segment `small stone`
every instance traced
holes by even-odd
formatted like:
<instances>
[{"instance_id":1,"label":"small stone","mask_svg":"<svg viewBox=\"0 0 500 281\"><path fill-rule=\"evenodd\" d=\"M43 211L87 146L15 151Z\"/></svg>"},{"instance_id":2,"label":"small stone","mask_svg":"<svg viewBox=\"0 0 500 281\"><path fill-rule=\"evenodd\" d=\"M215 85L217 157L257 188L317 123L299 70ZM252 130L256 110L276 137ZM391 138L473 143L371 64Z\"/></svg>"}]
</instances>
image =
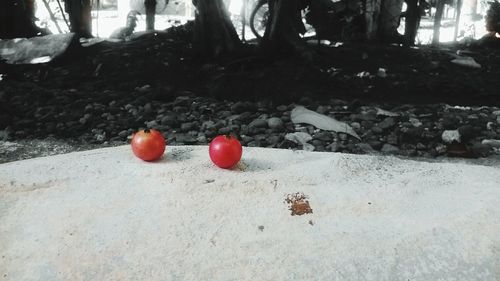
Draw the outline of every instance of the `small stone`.
<instances>
[{"instance_id":1,"label":"small stone","mask_svg":"<svg viewBox=\"0 0 500 281\"><path fill-rule=\"evenodd\" d=\"M99 142L103 142L106 138L106 134L104 133L100 134L97 134L94 136L95 140Z\"/></svg>"},{"instance_id":2,"label":"small stone","mask_svg":"<svg viewBox=\"0 0 500 281\"><path fill-rule=\"evenodd\" d=\"M382 122L378 123L378 127L379 127L384 130L386 130L393 127L396 123L394 119L395 118L390 117L386 117Z\"/></svg>"},{"instance_id":3,"label":"small stone","mask_svg":"<svg viewBox=\"0 0 500 281\"><path fill-rule=\"evenodd\" d=\"M371 128L371 131L375 134L382 134L383 130L379 127L377 126L375 126Z\"/></svg>"},{"instance_id":4,"label":"small stone","mask_svg":"<svg viewBox=\"0 0 500 281\"><path fill-rule=\"evenodd\" d=\"M380 150L383 146L383 143L377 140L371 140L373 141L369 141L368 143L370 146L371 147L376 150Z\"/></svg>"},{"instance_id":5,"label":"small stone","mask_svg":"<svg viewBox=\"0 0 500 281\"><path fill-rule=\"evenodd\" d=\"M276 109L281 112L283 112L287 110L288 108L288 106L284 105L278 105Z\"/></svg>"},{"instance_id":6,"label":"small stone","mask_svg":"<svg viewBox=\"0 0 500 281\"><path fill-rule=\"evenodd\" d=\"M233 114L235 115L231 115L227 117L227 120L230 124L235 123L240 120L240 115L238 114Z\"/></svg>"},{"instance_id":7,"label":"small stone","mask_svg":"<svg viewBox=\"0 0 500 281\"><path fill-rule=\"evenodd\" d=\"M162 118L160 122L162 125L175 126L179 123L178 122L176 115L170 114L163 117Z\"/></svg>"},{"instance_id":8,"label":"small stone","mask_svg":"<svg viewBox=\"0 0 500 281\"><path fill-rule=\"evenodd\" d=\"M374 121L378 118L377 117L375 112L365 112L361 114L357 114L353 116L354 120L365 121Z\"/></svg>"},{"instance_id":9,"label":"small stone","mask_svg":"<svg viewBox=\"0 0 500 281\"><path fill-rule=\"evenodd\" d=\"M478 120L479 118L480 117L476 114L471 114L467 116L467 119L470 120Z\"/></svg>"},{"instance_id":10,"label":"small stone","mask_svg":"<svg viewBox=\"0 0 500 281\"><path fill-rule=\"evenodd\" d=\"M198 143L207 143L207 139L205 135L201 134L202 135L198 135L196 139Z\"/></svg>"},{"instance_id":11,"label":"small stone","mask_svg":"<svg viewBox=\"0 0 500 281\"><path fill-rule=\"evenodd\" d=\"M381 147L381 152L388 154L397 154L399 152L399 148L396 147L390 144L384 144L382 148Z\"/></svg>"},{"instance_id":12,"label":"small stone","mask_svg":"<svg viewBox=\"0 0 500 281\"><path fill-rule=\"evenodd\" d=\"M357 122L353 122L350 124L352 128L356 131L357 131L361 129L361 124Z\"/></svg>"},{"instance_id":13,"label":"small stone","mask_svg":"<svg viewBox=\"0 0 500 281\"><path fill-rule=\"evenodd\" d=\"M446 116L445 116L442 121L443 128L447 130L452 130L457 128L459 123L460 123L460 119L458 117L450 115Z\"/></svg>"},{"instance_id":14,"label":"small stone","mask_svg":"<svg viewBox=\"0 0 500 281\"><path fill-rule=\"evenodd\" d=\"M147 84L140 87L138 87L135 89L139 92L144 93L150 90L151 86Z\"/></svg>"},{"instance_id":15,"label":"small stone","mask_svg":"<svg viewBox=\"0 0 500 281\"><path fill-rule=\"evenodd\" d=\"M466 142L473 138L475 134L475 131L473 126L469 125L465 125L460 127L456 130L459 132L462 141Z\"/></svg>"},{"instance_id":16,"label":"small stone","mask_svg":"<svg viewBox=\"0 0 500 281\"><path fill-rule=\"evenodd\" d=\"M149 128L156 128L158 126L158 122L157 124L156 120L151 120L153 121L149 121L145 122L146 127Z\"/></svg>"},{"instance_id":17,"label":"small stone","mask_svg":"<svg viewBox=\"0 0 500 281\"><path fill-rule=\"evenodd\" d=\"M486 144L480 143L474 143L471 149L474 156L479 157L486 157L490 155L492 150L491 146Z\"/></svg>"},{"instance_id":18,"label":"small stone","mask_svg":"<svg viewBox=\"0 0 500 281\"><path fill-rule=\"evenodd\" d=\"M325 149L325 150L333 152L337 152L341 149L338 143L336 142L332 142L332 143L326 146Z\"/></svg>"},{"instance_id":19,"label":"small stone","mask_svg":"<svg viewBox=\"0 0 500 281\"><path fill-rule=\"evenodd\" d=\"M194 144L198 141L193 136L186 134L179 134L175 135L176 142L187 144Z\"/></svg>"},{"instance_id":20,"label":"small stone","mask_svg":"<svg viewBox=\"0 0 500 281\"><path fill-rule=\"evenodd\" d=\"M188 96L179 96L174 100L173 105L176 106L186 106L190 105L192 98L191 98Z\"/></svg>"},{"instance_id":21,"label":"small stone","mask_svg":"<svg viewBox=\"0 0 500 281\"><path fill-rule=\"evenodd\" d=\"M249 136L243 135L245 136L241 136L241 140L242 144L244 144L245 145L254 140L254 138Z\"/></svg>"},{"instance_id":22,"label":"small stone","mask_svg":"<svg viewBox=\"0 0 500 281\"><path fill-rule=\"evenodd\" d=\"M246 103L244 102L239 101L239 102L234 103L230 108L232 112L239 113L237 114L242 113L246 111L248 111L248 107Z\"/></svg>"},{"instance_id":23,"label":"small stone","mask_svg":"<svg viewBox=\"0 0 500 281\"><path fill-rule=\"evenodd\" d=\"M416 149L419 150L426 150L427 148L425 145L419 142L418 144L417 142Z\"/></svg>"},{"instance_id":24,"label":"small stone","mask_svg":"<svg viewBox=\"0 0 500 281\"><path fill-rule=\"evenodd\" d=\"M421 136L423 139L430 140L435 140L438 136L438 134L434 132L427 130L423 130L421 134Z\"/></svg>"},{"instance_id":25,"label":"small stone","mask_svg":"<svg viewBox=\"0 0 500 281\"><path fill-rule=\"evenodd\" d=\"M240 114L240 120L245 121L246 121L252 118L253 114L250 112L244 112Z\"/></svg>"},{"instance_id":26,"label":"small stone","mask_svg":"<svg viewBox=\"0 0 500 281\"><path fill-rule=\"evenodd\" d=\"M210 121L204 121L201 126L201 129L204 130L215 130L216 128L215 123L213 121L209 120Z\"/></svg>"},{"instance_id":27,"label":"small stone","mask_svg":"<svg viewBox=\"0 0 500 281\"><path fill-rule=\"evenodd\" d=\"M254 140L250 142L246 145L249 147L259 147L260 145L260 143L258 141Z\"/></svg>"},{"instance_id":28,"label":"small stone","mask_svg":"<svg viewBox=\"0 0 500 281\"><path fill-rule=\"evenodd\" d=\"M415 118L411 117L413 118L409 118L409 122L415 127L418 127L422 126L422 122L419 119Z\"/></svg>"},{"instance_id":29,"label":"small stone","mask_svg":"<svg viewBox=\"0 0 500 281\"><path fill-rule=\"evenodd\" d=\"M317 107L316 112L322 114L326 114L328 111L328 107L320 105L320 106Z\"/></svg>"},{"instance_id":30,"label":"small stone","mask_svg":"<svg viewBox=\"0 0 500 281\"><path fill-rule=\"evenodd\" d=\"M280 118L276 117L272 117L267 120L268 126L270 129L279 130L283 128L284 126L283 122Z\"/></svg>"},{"instance_id":31,"label":"small stone","mask_svg":"<svg viewBox=\"0 0 500 281\"><path fill-rule=\"evenodd\" d=\"M320 131L313 135L313 139L317 139L323 141L331 141L333 139L333 135L330 132L326 131Z\"/></svg>"},{"instance_id":32,"label":"small stone","mask_svg":"<svg viewBox=\"0 0 500 281\"><path fill-rule=\"evenodd\" d=\"M500 140L496 139L486 139L482 141L482 144L488 145L492 147L499 148L500 148Z\"/></svg>"},{"instance_id":33,"label":"small stone","mask_svg":"<svg viewBox=\"0 0 500 281\"><path fill-rule=\"evenodd\" d=\"M369 145L371 144L365 143L358 143L356 146L363 152L368 153L372 153L377 152Z\"/></svg>"},{"instance_id":34,"label":"small stone","mask_svg":"<svg viewBox=\"0 0 500 281\"><path fill-rule=\"evenodd\" d=\"M348 136L347 134L343 133L338 133L338 136L340 140L345 141L347 140Z\"/></svg>"},{"instance_id":35,"label":"small stone","mask_svg":"<svg viewBox=\"0 0 500 281\"><path fill-rule=\"evenodd\" d=\"M249 128L266 128L268 126L268 122L266 120L262 119L255 119L249 124Z\"/></svg>"},{"instance_id":36,"label":"small stone","mask_svg":"<svg viewBox=\"0 0 500 281\"><path fill-rule=\"evenodd\" d=\"M398 136L394 134L390 134L389 136L388 134L386 141L387 139L387 143L394 145L397 145L399 143L398 140Z\"/></svg>"},{"instance_id":37,"label":"small stone","mask_svg":"<svg viewBox=\"0 0 500 281\"><path fill-rule=\"evenodd\" d=\"M218 115L219 117L220 118L229 119L229 117L233 115L231 112L232 111L228 111L226 110L224 111L220 111Z\"/></svg>"},{"instance_id":38,"label":"small stone","mask_svg":"<svg viewBox=\"0 0 500 281\"><path fill-rule=\"evenodd\" d=\"M194 123L190 122L185 123L181 124L181 131L182 131L186 132L192 130L194 127Z\"/></svg>"},{"instance_id":39,"label":"small stone","mask_svg":"<svg viewBox=\"0 0 500 281\"><path fill-rule=\"evenodd\" d=\"M318 147L320 147L318 146L324 147L324 145L325 145L323 141L317 139L313 139L311 142L313 146Z\"/></svg>"},{"instance_id":40,"label":"small stone","mask_svg":"<svg viewBox=\"0 0 500 281\"><path fill-rule=\"evenodd\" d=\"M144 106L144 112L147 113L151 113L152 111L152 107L151 103L146 103Z\"/></svg>"},{"instance_id":41,"label":"small stone","mask_svg":"<svg viewBox=\"0 0 500 281\"><path fill-rule=\"evenodd\" d=\"M457 142L457 143L461 142L461 135L459 131L457 130L446 130L442 132L442 137L443 142L450 144L450 143Z\"/></svg>"},{"instance_id":42,"label":"small stone","mask_svg":"<svg viewBox=\"0 0 500 281\"><path fill-rule=\"evenodd\" d=\"M283 139L283 137L279 135L273 135L269 137L268 136L267 140L270 145L274 147L278 145Z\"/></svg>"},{"instance_id":43,"label":"small stone","mask_svg":"<svg viewBox=\"0 0 500 281\"><path fill-rule=\"evenodd\" d=\"M219 134L224 135L230 134L232 131L230 127L223 127L219 129L218 132Z\"/></svg>"},{"instance_id":44,"label":"small stone","mask_svg":"<svg viewBox=\"0 0 500 281\"><path fill-rule=\"evenodd\" d=\"M119 137L124 138L128 136L129 135L127 130L123 130L119 132L118 135Z\"/></svg>"},{"instance_id":45,"label":"small stone","mask_svg":"<svg viewBox=\"0 0 500 281\"><path fill-rule=\"evenodd\" d=\"M447 146L443 144L437 144L435 147L435 151L436 151L438 155L442 155L446 153L447 151Z\"/></svg>"}]
</instances>

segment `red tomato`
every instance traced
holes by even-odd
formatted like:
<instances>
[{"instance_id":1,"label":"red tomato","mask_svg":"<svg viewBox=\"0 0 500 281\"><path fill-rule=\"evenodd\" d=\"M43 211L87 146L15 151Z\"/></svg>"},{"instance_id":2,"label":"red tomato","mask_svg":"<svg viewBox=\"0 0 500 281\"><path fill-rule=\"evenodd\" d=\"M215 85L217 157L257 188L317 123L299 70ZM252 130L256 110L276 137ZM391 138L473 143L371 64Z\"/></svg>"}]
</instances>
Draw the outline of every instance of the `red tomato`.
<instances>
[{"instance_id":1,"label":"red tomato","mask_svg":"<svg viewBox=\"0 0 500 281\"><path fill-rule=\"evenodd\" d=\"M211 141L209 148L209 152L210 158L214 164L221 168L229 169L233 167L240 161L242 154L242 148L241 144L236 137L220 135L215 138Z\"/></svg>"},{"instance_id":2,"label":"red tomato","mask_svg":"<svg viewBox=\"0 0 500 281\"><path fill-rule=\"evenodd\" d=\"M153 129L149 130L141 130L135 133L133 136L131 143L133 153L139 158L145 161L153 161L161 158L164 153L165 149L165 140L162 134L158 131Z\"/></svg>"}]
</instances>

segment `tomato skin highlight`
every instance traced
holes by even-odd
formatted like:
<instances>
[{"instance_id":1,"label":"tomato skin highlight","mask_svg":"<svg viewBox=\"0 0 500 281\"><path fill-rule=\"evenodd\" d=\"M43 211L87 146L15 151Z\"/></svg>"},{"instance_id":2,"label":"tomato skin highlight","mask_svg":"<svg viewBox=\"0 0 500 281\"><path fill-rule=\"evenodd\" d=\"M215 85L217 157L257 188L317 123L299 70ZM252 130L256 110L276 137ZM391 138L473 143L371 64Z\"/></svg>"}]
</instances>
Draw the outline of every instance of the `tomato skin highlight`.
<instances>
[{"instance_id":1,"label":"tomato skin highlight","mask_svg":"<svg viewBox=\"0 0 500 281\"><path fill-rule=\"evenodd\" d=\"M145 161L153 161L158 159L162 157L164 153L166 144L163 135L157 130L152 129L150 130L140 130L134 134L131 142L132 150L135 156Z\"/></svg>"},{"instance_id":2,"label":"tomato skin highlight","mask_svg":"<svg viewBox=\"0 0 500 281\"><path fill-rule=\"evenodd\" d=\"M240 142L236 138L231 136L220 135L215 138L211 141L209 148L209 153L211 161L217 166L221 168L228 169L233 167L240 161L242 154L242 147Z\"/></svg>"}]
</instances>

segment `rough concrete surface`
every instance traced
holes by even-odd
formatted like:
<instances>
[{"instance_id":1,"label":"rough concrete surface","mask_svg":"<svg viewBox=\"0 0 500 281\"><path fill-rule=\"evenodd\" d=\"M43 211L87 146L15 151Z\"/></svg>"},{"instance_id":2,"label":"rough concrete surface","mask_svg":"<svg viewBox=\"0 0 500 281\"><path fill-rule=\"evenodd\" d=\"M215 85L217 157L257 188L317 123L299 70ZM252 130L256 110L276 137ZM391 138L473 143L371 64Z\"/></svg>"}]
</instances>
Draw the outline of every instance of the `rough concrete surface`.
<instances>
[{"instance_id":1,"label":"rough concrete surface","mask_svg":"<svg viewBox=\"0 0 500 281\"><path fill-rule=\"evenodd\" d=\"M165 158L156 163L145 163L134 157L128 145L0 164L0 280L19 280L500 280L500 167L458 163L426 163L389 157L324 153L256 148L245 148L242 162L233 170L218 169L210 163L206 146L167 147ZM297 192L304 193L313 213L292 216L286 197Z\"/></svg>"}]
</instances>

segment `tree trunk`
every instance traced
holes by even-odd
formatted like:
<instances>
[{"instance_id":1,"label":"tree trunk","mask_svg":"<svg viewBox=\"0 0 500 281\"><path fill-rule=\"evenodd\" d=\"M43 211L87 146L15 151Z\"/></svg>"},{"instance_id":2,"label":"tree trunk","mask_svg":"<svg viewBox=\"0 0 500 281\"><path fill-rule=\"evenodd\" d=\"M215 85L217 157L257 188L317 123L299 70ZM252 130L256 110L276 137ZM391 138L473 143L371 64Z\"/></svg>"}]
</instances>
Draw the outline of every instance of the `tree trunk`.
<instances>
[{"instance_id":1,"label":"tree trunk","mask_svg":"<svg viewBox=\"0 0 500 281\"><path fill-rule=\"evenodd\" d=\"M415 44L415 40L417 33L420 21L421 15L420 16L421 11L419 5L419 0L407 0L407 6L405 24L405 44L412 46Z\"/></svg>"},{"instance_id":2,"label":"tree trunk","mask_svg":"<svg viewBox=\"0 0 500 281\"><path fill-rule=\"evenodd\" d=\"M461 0L457 0L456 14L456 18L455 25L453 41L456 41L457 39L458 31L460 27L460 23L461 17L462 7L463 1Z\"/></svg>"},{"instance_id":3,"label":"tree trunk","mask_svg":"<svg viewBox=\"0 0 500 281\"><path fill-rule=\"evenodd\" d=\"M381 0L366 0L365 7L365 11L366 33L366 39L371 40L375 39L378 33L378 24L380 12L381 4Z\"/></svg>"},{"instance_id":4,"label":"tree trunk","mask_svg":"<svg viewBox=\"0 0 500 281\"><path fill-rule=\"evenodd\" d=\"M241 43L224 4L222 0L193 0L196 10L194 29L194 35L193 46L197 52L199 54L210 57L216 57L228 53L236 51L240 47Z\"/></svg>"},{"instance_id":5,"label":"tree trunk","mask_svg":"<svg viewBox=\"0 0 500 281\"><path fill-rule=\"evenodd\" d=\"M34 23L34 7L32 1L16 0L0 0L0 38L4 39L32 37L37 35L42 32Z\"/></svg>"},{"instance_id":6,"label":"tree trunk","mask_svg":"<svg viewBox=\"0 0 500 281\"><path fill-rule=\"evenodd\" d=\"M154 30L155 21L155 17L157 1L155 0L145 0L144 2L145 6L146 16L146 30L150 31L153 30Z\"/></svg>"},{"instance_id":7,"label":"tree trunk","mask_svg":"<svg viewBox=\"0 0 500 281\"><path fill-rule=\"evenodd\" d=\"M440 31L441 25L441 21L443 14L445 4L445 0L438 0L436 10L434 22L434 27L432 44L436 45L439 44Z\"/></svg>"},{"instance_id":8,"label":"tree trunk","mask_svg":"<svg viewBox=\"0 0 500 281\"><path fill-rule=\"evenodd\" d=\"M269 0L269 7L270 17L267 23L266 30L262 41L262 45L265 50L273 52L282 50L296 52L302 55L310 56L309 51L304 41L301 39L300 34L304 32L304 27L301 16L301 4L299 0Z\"/></svg>"},{"instance_id":9,"label":"tree trunk","mask_svg":"<svg viewBox=\"0 0 500 281\"><path fill-rule=\"evenodd\" d=\"M381 5L378 26L378 35L380 39L385 42L392 42L401 43L402 36L398 33L397 29L399 25L401 12L402 12L403 0L382 0Z\"/></svg>"},{"instance_id":10,"label":"tree trunk","mask_svg":"<svg viewBox=\"0 0 500 281\"><path fill-rule=\"evenodd\" d=\"M82 37L92 37L92 29L91 6L91 0L65 0L65 10L69 15L69 19L71 27L71 31Z\"/></svg>"}]
</instances>

